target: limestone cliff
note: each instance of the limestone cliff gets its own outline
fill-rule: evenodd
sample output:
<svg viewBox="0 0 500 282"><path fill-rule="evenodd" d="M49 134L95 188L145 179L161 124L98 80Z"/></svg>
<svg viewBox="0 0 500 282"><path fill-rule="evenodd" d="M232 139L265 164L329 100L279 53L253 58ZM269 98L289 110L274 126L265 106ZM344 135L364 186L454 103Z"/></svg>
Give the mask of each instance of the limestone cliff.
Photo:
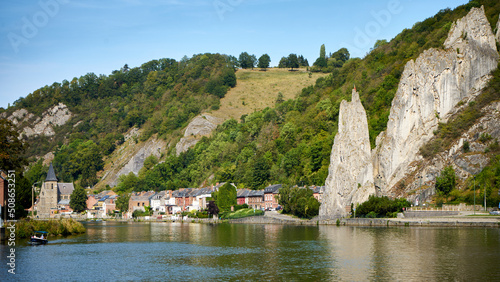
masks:
<svg viewBox="0 0 500 282"><path fill-rule="evenodd" d="M371 160L371 150L369 138L367 118L365 110L359 98L359 94L353 88L351 102L343 101L340 106L338 134L335 137L330 159L329 174L326 181L322 204L320 208L320 216L324 218L343 216L347 214L346 207L351 205L351 203L360 203L367 200L369 195L375 193L375 189L373 183L373 168Z"/></svg>
<svg viewBox="0 0 500 282"><path fill-rule="evenodd" d="M43 113L42 116L36 117L34 114L30 113L25 109L20 109L13 112L7 119L11 121L15 125L17 125L26 137L43 135L46 136L51 136L55 135L54 126L60 126L65 124L70 120L73 115L66 105L62 103L60 103L50 108Z"/></svg>
<svg viewBox="0 0 500 282"><path fill-rule="evenodd" d="M196 145L203 136L207 136L211 134L213 130L217 127L217 125L223 122L223 119L217 118L207 114L203 114L194 118L187 127L185 131L184 136L176 145L176 151L177 155L188 150L190 148Z"/></svg>
<svg viewBox="0 0 500 282"><path fill-rule="evenodd" d="M118 185L118 180L121 175L126 175L131 172L138 175L139 171L143 168L145 159L150 156L153 155L160 159L166 148L166 142L162 139L158 139L156 135L151 137L146 141L137 143L136 141L141 132L138 128L132 128L125 136L125 142L113 152L104 169L105 173L98 184L98 188L103 188L106 184L112 187Z"/></svg>
<svg viewBox="0 0 500 282"><path fill-rule="evenodd" d="M489 147L495 145L496 140L500 140L500 102L495 102L483 109L484 116L465 132L456 140L448 150L438 154L428 161L424 159L415 163L415 171L405 176L402 180L405 184L403 189L395 189L396 196L403 196L412 202L421 202L429 200L431 196L435 194L434 184L441 171L447 166L453 166L458 180L458 185L462 186L466 184L465 180L470 177L480 172L490 161L487 152ZM469 150L464 151L463 146L466 141L469 145Z"/></svg>
<svg viewBox="0 0 500 282"><path fill-rule="evenodd" d="M377 179L381 179L380 189L382 193L387 194L411 169L411 163L419 159L419 148L433 137L433 131L437 129L438 122L445 122L456 109L455 107L459 101L467 102L480 92L490 78L489 73L497 67L498 57L494 35L482 8L473 8L468 15L454 23L444 44L445 50L431 49L424 52L415 61L411 60L406 65L399 84L398 90L393 100L388 123L387 130L379 135L377 139L377 146L373 153L374 171Z"/></svg>

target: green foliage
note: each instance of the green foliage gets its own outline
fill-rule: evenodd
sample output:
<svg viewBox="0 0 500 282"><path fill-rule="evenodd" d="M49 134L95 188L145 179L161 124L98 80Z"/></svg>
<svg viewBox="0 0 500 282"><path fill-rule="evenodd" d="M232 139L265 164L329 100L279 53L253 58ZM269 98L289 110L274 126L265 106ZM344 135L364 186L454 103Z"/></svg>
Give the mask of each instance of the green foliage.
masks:
<svg viewBox="0 0 500 282"><path fill-rule="evenodd" d="M256 210L249 208L243 208L245 209L240 209L234 212L225 213L221 218L224 219L235 219L248 217L253 216L259 216L264 215L264 211L260 210Z"/></svg>
<svg viewBox="0 0 500 282"><path fill-rule="evenodd" d="M238 61L241 68L246 69L251 68L253 69L256 64L257 60L255 56L256 55L250 55L246 52L242 52L239 57Z"/></svg>
<svg viewBox="0 0 500 282"><path fill-rule="evenodd" d="M26 164L26 160L23 155L25 149L25 145L20 138L19 134L13 124L9 120L2 118L0 121L0 168L6 171L9 170L15 170L20 168Z"/></svg>
<svg viewBox="0 0 500 282"><path fill-rule="evenodd" d="M436 185L435 183L436 191L441 195L447 195L455 188L456 184L456 178L454 169L450 166L443 168L443 170L440 176L436 178Z"/></svg>
<svg viewBox="0 0 500 282"><path fill-rule="evenodd" d="M72 208L74 212L79 213L87 209L86 200L87 200L87 196L85 192L84 188L79 185L76 185L71 195L70 200L70 204L71 210Z"/></svg>
<svg viewBox="0 0 500 282"><path fill-rule="evenodd" d="M259 58L258 63L258 67L265 70L266 69L268 68L271 61L270 56L268 54L264 54Z"/></svg>
<svg viewBox="0 0 500 282"><path fill-rule="evenodd" d="M466 153L470 151L470 145L468 141L464 141L462 148L463 152Z"/></svg>
<svg viewBox="0 0 500 282"><path fill-rule="evenodd" d="M64 181L80 181L83 186L94 185L97 180L93 172L100 167L95 165L94 158L108 156L124 141L123 134L132 126L143 128L143 135L136 141L144 141L156 133L165 138L186 125L190 119L203 111L219 105L220 98L224 96L228 89L236 85L235 71L231 56L207 53L195 55L191 58L185 58L179 62L172 59L153 60L135 68L130 68L126 65L108 76L89 73L83 76L40 88L29 95L16 101L13 106L7 110L7 115L21 107L39 116L47 109L60 102L66 104L74 117L65 125L54 128L56 134L51 138L40 136L28 137L26 154L15 154L23 157L27 156L42 155L48 152L61 150L64 155L53 163L59 167L58 172L64 170L62 177ZM98 146L91 149L93 154L89 153L82 159L69 156L78 148L72 148L71 152L64 150L63 145L69 146L77 140L84 143L91 141ZM84 158L87 166L81 163ZM64 140L67 135L69 140Z"/></svg>
<svg viewBox="0 0 500 282"><path fill-rule="evenodd" d="M132 214L132 217L135 218L147 216L150 216L150 212L148 211L144 211L137 209L139 210L135 210Z"/></svg>
<svg viewBox="0 0 500 282"><path fill-rule="evenodd" d="M116 202L116 208L120 210L121 212L125 212L128 211L129 207L130 194L129 193L125 193L117 197Z"/></svg>
<svg viewBox="0 0 500 282"><path fill-rule="evenodd" d="M33 235L33 231L44 231L48 232L51 236L78 234L85 233L85 228L83 224L73 219L62 219L58 220L50 220L46 221L30 220L21 220L16 223L16 238L27 238Z"/></svg>
<svg viewBox="0 0 500 282"><path fill-rule="evenodd" d="M58 176L61 180L69 182L80 180L80 184L83 186L92 186L98 181L96 174L103 168L104 164L98 145L91 140L84 142L80 139L76 139L68 145L63 145L55 152L54 167L58 174Z"/></svg>
<svg viewBox="0 0 500 282"><path fill-rule="evenodd" d="M319 214L319 209L320 203L314 198L312 190L307 188L301 188L295 187L291 188L287 187L282 187L280 191L278 202L283 208L283 213L287 214L291 214L297 216L301 218L312 218Z"/></svg>
<svg viewBox="0 0 500 282"><path fill-rule="evenodd" d="M226 183L220 187L218 191L213 193L214 194L213 196L216 201L216 204L219 209L220 212L224 212L229 211L231 210L231 206L235 206L237 202L236 193L236 188L230 183Z"/></svg>
<svg viewBox="0 0 500 282"><path fill-rule="evenodd" d="M412 205L407 200L402 198L398 199L392 200L385 196L381 197L370 196L369 200L359 205L356 210L356 216L363 217L373 218L378 217L394 217L398 212L402 212L402 208L409 207Z"/></svg>

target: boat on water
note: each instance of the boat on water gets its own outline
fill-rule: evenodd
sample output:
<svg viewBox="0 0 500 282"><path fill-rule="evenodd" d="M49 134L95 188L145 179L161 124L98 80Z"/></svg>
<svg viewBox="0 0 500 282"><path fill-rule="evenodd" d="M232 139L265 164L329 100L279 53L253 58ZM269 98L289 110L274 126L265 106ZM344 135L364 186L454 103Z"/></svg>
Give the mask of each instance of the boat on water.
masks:
<svg viewBox="0 0 500 282"><path fill-rule="evenodd" d="M29 243L33 245L38 245L45 244L49 241L47 240L48 232L44 231L43 231L35 231L33 235L30 238L30 239Z"/></svg>

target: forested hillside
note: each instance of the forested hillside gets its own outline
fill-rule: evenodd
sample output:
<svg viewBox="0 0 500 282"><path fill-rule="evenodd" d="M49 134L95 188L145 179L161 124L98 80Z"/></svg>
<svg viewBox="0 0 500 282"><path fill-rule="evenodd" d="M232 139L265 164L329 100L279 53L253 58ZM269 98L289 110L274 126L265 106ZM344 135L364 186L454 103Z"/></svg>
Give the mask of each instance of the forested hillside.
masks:
<svg viewBox="0 0 500 282"><path fill-rule="evenodd" d="M153 60L135 68L130 68L126 65L108 76L90 73L70 81L66 80L41 88L24 98L17 100L13 106L7 110L8 115L17 109L25 109L36 116L41 116L46 109L60 102L64 103L74 115L68 123L56 128L54 137L36 136L24 138L29 145L26 153L27 157L40 156L52 150L55 155L54 165L60 179L64 181L81 180L82 186L93 185L98 181L95 173L103 168L103 157L110 155L123 141L125 132L135 126L143 129L140 140L145 140L156 133L165 139L174 132L186 126L190 119L204 110L218 108L220 99L224 96L228 89L236 85L236 80L234 66L228 56L217 54L200 54L178 62L172 59ZM40 161L34 168L32 178L38 180L43 174Z"/></svg>

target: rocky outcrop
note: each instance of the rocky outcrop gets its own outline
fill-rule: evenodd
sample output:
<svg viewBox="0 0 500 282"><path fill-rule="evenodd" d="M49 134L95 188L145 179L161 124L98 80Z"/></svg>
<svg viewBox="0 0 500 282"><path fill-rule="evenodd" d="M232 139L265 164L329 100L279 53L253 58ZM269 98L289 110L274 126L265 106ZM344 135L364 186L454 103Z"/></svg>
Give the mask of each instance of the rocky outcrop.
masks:
<svg viewBox="0 0 500 282"><path fill-rule="evenodd" d="M60 103L47 110L43 113L41 117L36 117L25 109L20 109L13 112L8 118L13 124L19 126L22 130L23 134L28 137L33 136L37 136L42 135L47 136L51 136L55 135L54 126L59 126L63 125L71 119L72 114L64 103Z"/></svg>
<svg viewBox="0 0 500 282"><path fill-rule="evenodd" d="M405 183L404 190L398 191L397 196L403 196L412 202L416 203L417 199L421 202L428 200L435 194L434 184L441 171L448 166L452 166L457 177L459 186L466 185L466 180L470 177L480 172L490 161L489 156L487 153L490 147L496 145L497 140L500 140L500 102L495 102L483 109L484 116L465 132L452 145L448 150L438 154L430 160L422 160L415 163L415 171L407 175L402 181ZM466 141L469 145L469 150L463 150Z"/></svg>
<svg viewBox="0 0 500 282"><path fill-rule="evenodd" d="M359 98L359 94L353 88L351 102L343 101L340 106L338 134L335 137L330 160L329 173L326 181L322 204L320 208L320 217L327 218L343 216L347 214L346 207L351 205L351 203L360 203L366 201L369 195L375 193L373 177L373 168L371 160L371 150L369 138L367 118L365 110Z"/></svg>
<svg viewBox="0 0 500 282"><path fill-rule="evenodd" d="M31 114L25 109L20 109L15 111L7 118L7 119L13 123L14 125L18 125L23 122L26 121L27 121L33 117L33 114Z"/></svg>
<svg viewBox="0 0 500 282"><path fill-rule="evenodd" d="M459 101L467 102L480 92L490 78L489 73L497 67L498 57L495 40L483 8L473 8L468 15L453 24L448 37L444 44L445 50L429 49L422 54L414 61L409 61L406 65L399 84L398 90L393 101L386 131L380 134L377 139L377 146L373 153L373 160L375 177L380 180L382 193L386 194L412 169L411 163L420 159L419 152L420 147L430 140L440 121L444 122L457 110L456 106Z"/></svg>
<svg viewBox="0 0 500 282"><path fill-rule="evenodd" d="M126 175L131 172L137 175L142 168L143 168L145 159L150 156L153 155L160 159L166 145L165 141L154 136L142 143L136 144L135 140L140 133L135 127L126 134L126 142L117 150L113 154L117 159L112 166L105 169L107 172L101 179L102 185L108 184L112 187L118 185L118 180L121 175Z"/></svg>
<svg viewBox="0 0 500 282"><path fill-rule="evenodd" d="M187 127L185 131L184 136L176 145L176 151L177 155L188 150L190 148L196 145L203 136L207 136L211 134L213 130L217 127L217 125L223 122L223 119L218 118L211 116L207 114L203 114L194 118Z"/></svg>

